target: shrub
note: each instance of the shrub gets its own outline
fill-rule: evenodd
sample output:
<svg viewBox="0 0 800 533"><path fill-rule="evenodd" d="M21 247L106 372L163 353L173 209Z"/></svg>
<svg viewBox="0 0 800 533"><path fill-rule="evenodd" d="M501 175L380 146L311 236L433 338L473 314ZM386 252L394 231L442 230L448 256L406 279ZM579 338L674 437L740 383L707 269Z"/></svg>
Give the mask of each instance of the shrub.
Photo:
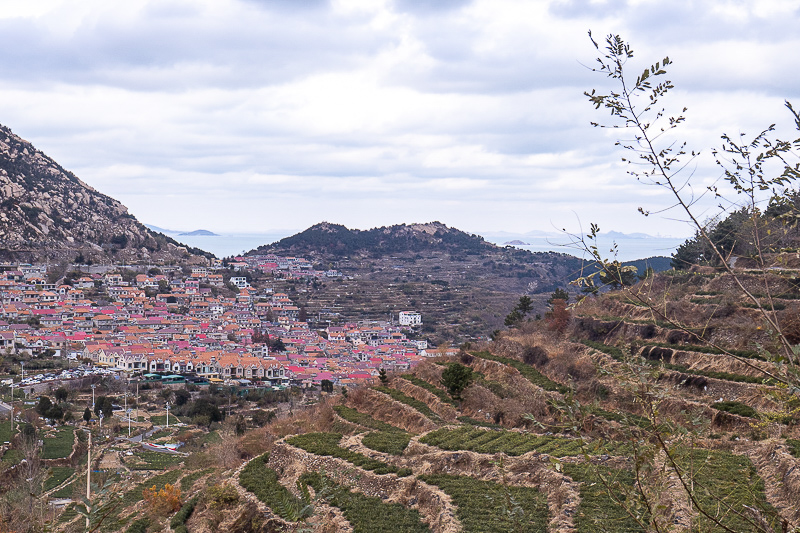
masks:
<svg viewBox="0 0 800 533"><path fill-rule="evenodd" d="M171 512L177 511L182 507L181 496L181 491L179 487L168 483L160 491L155 485L142 491L142 496L146 503L146 506L150 512L157 516L163 516Z"/></svg>
<svg viewBox="0 0 800 533"><path fill-rule="evenodd" d="M544 366L549 360L547 352L542 348L538 346L534 346L532 347L527 347L523 350L522 359L525 364L532 366Z"/></svg>
<svg viewBox="0 0 800 533"><path fill-rule="evenodd" d="M473 381L473 372L471 368L457 363L452 363L443 371L441 380L451 397L455 400L460 400L462 391Z"/></svg>
<svg viewBox="0 0 800 533"><path fill-rule="evenodd" d="M711 405L711 407L722 411L724 411L744 417L755 418L759 418L757 411L753 408L740 402L734 401L726 401L722 402L717 402Z"/></svg>

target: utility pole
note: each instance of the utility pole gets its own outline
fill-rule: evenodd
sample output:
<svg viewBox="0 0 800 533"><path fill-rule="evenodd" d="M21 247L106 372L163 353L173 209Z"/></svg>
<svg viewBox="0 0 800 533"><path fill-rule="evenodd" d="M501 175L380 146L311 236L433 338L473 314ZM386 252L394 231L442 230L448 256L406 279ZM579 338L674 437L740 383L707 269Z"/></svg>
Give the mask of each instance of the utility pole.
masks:
<svg viewBox="0 0 800 533"><path fill-rule="evenodd" d="M10 402L11 410L10 414L11 428L11 437L8 442L10 442L13 437L14 433L14 417L13 404L14 396L13 394L14 384L12 380L11 387L11 398Z"/></svg>
<svg viewBox="0 0 800 533"><path fill-rule="evenodd" d="M86 493L86 497L88 505L91 505L90 501L91 489L91 460L92 438L92 434L90 429L89 431L88 441L87 458L87 472ZM86 529L88 532L90 523L89 520L89 513L91 509L87 508L86 525Z"/></svg>
<svg viewBox="0 0 800 533"><path fill-rule="evenodd" d="M167 413L166 420L166 426L168 429L169 425L169 409L170 405L169 402L166 402L166 415Z"/></svg>
<svg viewBox="0 0 800 533"><path fill-rule="evenodd" d="M95 408L95 390L96 386L95 384L91 384L92 394L92 410L96 409Z"/></svg>

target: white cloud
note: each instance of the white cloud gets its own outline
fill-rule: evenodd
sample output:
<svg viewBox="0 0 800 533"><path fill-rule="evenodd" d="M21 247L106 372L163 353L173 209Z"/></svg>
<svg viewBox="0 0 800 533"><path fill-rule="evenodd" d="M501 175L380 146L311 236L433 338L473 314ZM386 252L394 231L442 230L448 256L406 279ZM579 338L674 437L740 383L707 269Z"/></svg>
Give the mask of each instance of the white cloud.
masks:
<svg viewBox="0 0 800 533"><path fill-rule="evenodd" d="M408 0L291 2L284 0L133 0L117 6L95 0L53 2L12 2L0 11L0 32L15 45L0 57L0 120L99 190L123 201L141 220L162 226L227 231L306 226L324 219L360 227L437 219L470 231L550 229L574 223L574 214L609 229L688 234L686 227L660 216L642 217L636 211L670 203L662 190L637 185L620 162L613 131L592 129L590 120L607 121L606 111L594 111L581 93L591 87L609 91L609 81L587 69L595 56L585 32L592 28L597 39L612 31L631 40L638 55L630 67L637 70L668 54L675 61L670 76L678 88L669 105L690 107L680 135L704 153L692 166L701 193L703 186L719 182L720 172L709 155L723 131L753 133L775 121L787 137L792 127L782 99L798 100L797 9L793 2L639 2L489 0L434 2ZM713 201L700 207L710 213Z"/></svg>

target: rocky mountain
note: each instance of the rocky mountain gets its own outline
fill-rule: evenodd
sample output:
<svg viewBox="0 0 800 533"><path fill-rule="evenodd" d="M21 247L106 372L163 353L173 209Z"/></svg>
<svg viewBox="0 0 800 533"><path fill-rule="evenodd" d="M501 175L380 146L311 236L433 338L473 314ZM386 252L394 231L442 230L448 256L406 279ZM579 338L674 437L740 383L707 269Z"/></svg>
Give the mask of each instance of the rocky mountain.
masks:
<svg viewBox="0 0 800 533"><path fill-rule="evenodd" d="M168 237L144 227L119 201L98 192L6 127L0 124L0 259L24 261L70 261L80 257L87 261L125 261L172 262L178 260L193 262L204 262L209 254L201 250L188 248Z"/></svg>

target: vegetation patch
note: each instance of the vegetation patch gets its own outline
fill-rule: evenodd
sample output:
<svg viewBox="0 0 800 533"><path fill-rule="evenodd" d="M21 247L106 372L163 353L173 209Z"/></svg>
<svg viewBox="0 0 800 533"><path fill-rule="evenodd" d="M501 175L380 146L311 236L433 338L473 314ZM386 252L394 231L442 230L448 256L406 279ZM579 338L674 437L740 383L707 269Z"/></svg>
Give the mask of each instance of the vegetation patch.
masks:
<svg viewBox="0 0 800 533"><path fill-rule="evenodd" d="M502 429L504 426L487 421L483 421L467 416L461 416L456 419L465 424L476 426L489 428L496 429Z"/></svg>
<svg viewBox="0 0 800 533"><path fill-rule="evenodd" d="M618 361L624 361L624 356L622 350L617 347L607 345L603 343L589 340L580 340L580 342L586 346L611 356L614 359Z"/></svg>
<svg viewBox="0 0 800 533"><path fill-rule="evenodd" d="M578 456L585 454L625 454L625 445L608 441L600 441L584 442L583 448L580 439L576 439L549 435L536 435L504 430L488 430L465 426L454 429L442 428L431 432L420 439L421 443L452 451L464 450L487 454L502 453L512 456L518 456L533 451L550 455L554 457Z"/></svg>
<svg viewBox="0 0 800 533"><path fill-rule="evenodd" d="M349 422L379 431L403 431L396 427L381 421L377 420L370 416L360 412L355 409L341 405L333 406L334 411L341 417Z"/></svg>
<svg viewBox="0 0 800 533"><path fill-rule="evenodd" d="M128 460L127 465L131 470L165 470L184 461L184 457L180 455L156 452L147 450L136 451L133 457L135 462Z"/></svg>
<svg viewBox="0 0 800 533"><path fill-rule="evenodd" d="M712 404L711 407L721 411L727 412L744 417L755 418L759 418L757 411L753 408L740 402L734 401L725 401L723 402L717 402Z"/></svg>
<svg viewBox="0 0 800 533"><path fill-rule="evenodd" d="M418 511L406 508L396 503L388 504L383 502L377 497L369 497L337 484L329 478L316 472L307 472L301 476L300 481L314 488L318 495L330 504L341 509L345 517L353 527L355 533L421 533L431 531L422 521Z"/></svg>
<svg viewBox="0 0 800 533"><path fill-rule="evenodd" d="M555 382L546 377L534 367L517 360L494 355L487 351L471 353L473 356L505 364L516 369L528 380L535 385L540 387L545 390L558 392L564 394L568 392L569 388L561 384Z"/></svg>
<svg viewBox="0 0 800 533"><path fill-rule="evenodd" d="M269 458L269 454L265 454L250 461L241 471L239 477L239 483L282 518L295 522L310 515L308 503L295 496L279 482L277 473L265 465Z"/></svg>
<svg viewBox="0 0 800 533"><path fill-rule="evenodd" d="M191 489L191 488L198 479L207 474L213 471L213 469L207 469L205 470L199 470L186 475L180 481L180 486L181 490L185 492Z"/></svg>
<svg viewBox="0 0 800 533"><path fill-rule="evenodd" d="M42 491L47 492L62 484L74 474L74 468L65 466L55 466L50 469L50 476L45 480Z"/></svg>
<svg viewBox="0 0 800 533"><path fill-rule="evenodd" d="M400 376L415 385L424 389L438 397L443 402L455 406L456 402L442 389L434 385L411 374L404 374Z"/></svg>
<svg viewBox="0 0 800 533"><path fill-rule="evenodd" d="M378 386L373 389L388 395L397 401L405 404L413 408L431 420L437 423L443 423L443 420L430 409L425 403L408 396L405 394L397 390L382 386Z"/></svg>
<svg viewBox="0 0 800 533"><path fill-rule="evenodd" d="M43 439L42 459L58 459L68 457L72 452L74 440L74 429L68 425L57 429L55 437L47 437Z"/></svg>
<svg viewBox="0 0 800 533"><path fill-rule="evenodd" d="M791 454L795 457L800 458L800 439L786 439L786 443L789 448Z"/></svg>
<svg viewBox="0 0 800 533"><path fill-rule="evenodd" d="M563 471L575 481L580 482L580 493L581 499L574 521L577 533L595 533L602 531L625 533L644 532L645 530L626 510L626 506L634 512L644 512L636 498L630 498L630 491L635 483L635 477L629 469L615 469L582 463L580 464L562 464ZM647 523L647 518L642 518L643 522Z"/></svg>
<svg viewBox="0 0 800 533"><path fill-rule="evenodd" d="M742 506L746 505L758 510L771 525L772 530L779 530L779 520L777 512L766 500L763 480L759 477L755 468L747 457L720 450L684 449L676 451L676 460L694 486L694 496L704 510L713 516L729 529L735 531L756 531L760 529ZM724 531L703 516L699 517L698 529L702 531Z"/></svg>
<svg viewBox="0 0 800 533"><path fill-rule="evenodd" d="M362 454L340 447L338 444L342 437L341 433L309 433L289 438L285 441L289 444L298 447L308 452L316 455L336 457L347 461L361 468L372 471L377 474L385 474L394 473L399 475L407 473L405 469L401 472L395 466L368 457Z"/></svg>
<svg viewBox="0 0 800 533"><path fill-rule="evenodd" d="M548 515L545 495L534 488L508 486L501 484L467 477L437 474L418 477L424 482L437 486L450 496L457 507L457 515L462 524L464 532L503 533L510 531L543 532L547 530Z"/></svg>
<svg viewBox="0 0 800 533"><path fill-rule="evenodd" d="M366 435L362 439L362 444L371 449L385 453L396 455L401 455L408 445L411 437L410 433L399 431L386 431L384 432L372 432Z"/></svg>
<svg viewBox="0 0 800 533"><path fill-rule="evenodd" d="M184 504L180 509L173 517L170 522L170 527L175 530L182 526L185 528L185 522L189 519L195 508L199 500L199 495L196 495Z"/></svg>

